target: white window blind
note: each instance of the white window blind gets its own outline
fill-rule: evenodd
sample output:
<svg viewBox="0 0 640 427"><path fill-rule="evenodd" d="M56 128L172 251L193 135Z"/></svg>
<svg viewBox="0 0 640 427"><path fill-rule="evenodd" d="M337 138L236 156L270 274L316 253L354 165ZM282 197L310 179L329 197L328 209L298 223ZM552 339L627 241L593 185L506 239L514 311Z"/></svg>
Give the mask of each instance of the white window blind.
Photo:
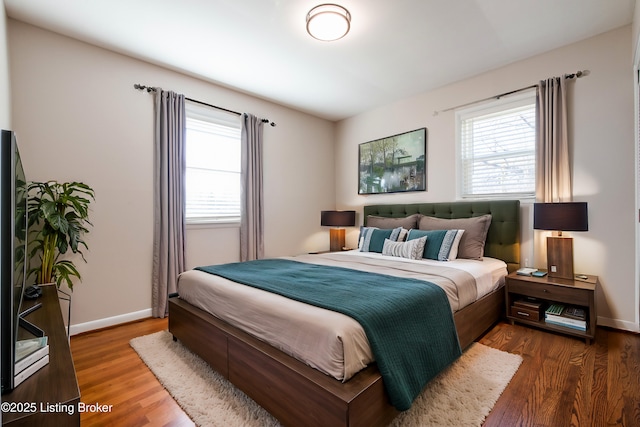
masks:
<svg viewBox="0 0 640 427"><path fill-rule="evenodd" d="M205 107L186 104L186 219L187 223L230 222L240 221L240 190L241 136L240 121L237 117Z"/></svg>
<svg viewBox="0 0 640 427"><path fill-rule="evenodd" d="M479 107L462 110L457 113L459 157L459 190L461 198L494 198L515 197L522 198L535 196L535 159L536 121L535 93L528 92L514 98L497 100Z"/></svg>

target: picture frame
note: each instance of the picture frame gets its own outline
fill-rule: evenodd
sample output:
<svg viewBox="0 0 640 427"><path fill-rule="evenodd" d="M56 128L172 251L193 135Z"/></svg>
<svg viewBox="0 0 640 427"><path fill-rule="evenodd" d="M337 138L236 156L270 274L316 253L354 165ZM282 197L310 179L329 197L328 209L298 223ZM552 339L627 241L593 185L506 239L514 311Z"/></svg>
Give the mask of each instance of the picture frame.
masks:
<svg viewBox="0 0 640 427"><path fill-rule="evenodd" d="M362 195L371 194L392 193L418 191L426 191L427 185L427 158L426 154L427 142L427 127L359 144L358 193Z"/></svg>

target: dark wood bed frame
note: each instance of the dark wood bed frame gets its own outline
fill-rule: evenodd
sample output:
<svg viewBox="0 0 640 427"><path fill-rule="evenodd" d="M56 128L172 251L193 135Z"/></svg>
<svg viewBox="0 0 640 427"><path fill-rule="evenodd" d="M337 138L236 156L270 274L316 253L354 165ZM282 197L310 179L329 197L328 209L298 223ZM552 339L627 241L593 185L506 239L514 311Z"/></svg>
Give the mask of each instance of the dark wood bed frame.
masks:
<svg viewBox="0 0 640 427"><path fill-rule="evenodd" d="M169 332L184 345L204 360L215 370L273 415L285 426L364 426L387 426L399 412L388 401L381 376L374 363L344 383L332 378L192 305L176 297L169 300ZM402 217L417 213L445 218L471 217L489 213L493 216L484 255L506 260L510 272L519 267L519 201L500 201L493 202L426 203L422 204L365 206L364 215L376 215L390 217ZM500 288L454 314L454 318L461 346L466 348L504 315L504 289Z"/></svg>

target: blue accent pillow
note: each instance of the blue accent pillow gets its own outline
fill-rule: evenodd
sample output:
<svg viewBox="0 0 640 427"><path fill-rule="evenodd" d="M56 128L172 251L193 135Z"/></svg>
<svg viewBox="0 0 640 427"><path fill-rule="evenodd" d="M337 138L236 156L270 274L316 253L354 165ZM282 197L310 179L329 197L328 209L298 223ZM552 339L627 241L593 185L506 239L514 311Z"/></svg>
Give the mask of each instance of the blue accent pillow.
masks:
<svg viewBox="0 0 640 427"><path fill-rule="evenodd" d="M449 256L457 253L457 245L460 239L456 237L464 232L464 230L421 230L411 229L407 236L407 241L424 237L426 236L427 240L423 254L423 258L441 261L447 261L451 259L455 259L455 256Z"/></svg>
<svg viewBox="0 0 640 427"><path fill-rule="evenodd" d="M373 227L361 227L361 231L359 241L363 241L360 247L360 252L373 252L382 253L385 240L388 239L392 241L397 241L403 227L399 227L394 229L380 229Z"/></svg>

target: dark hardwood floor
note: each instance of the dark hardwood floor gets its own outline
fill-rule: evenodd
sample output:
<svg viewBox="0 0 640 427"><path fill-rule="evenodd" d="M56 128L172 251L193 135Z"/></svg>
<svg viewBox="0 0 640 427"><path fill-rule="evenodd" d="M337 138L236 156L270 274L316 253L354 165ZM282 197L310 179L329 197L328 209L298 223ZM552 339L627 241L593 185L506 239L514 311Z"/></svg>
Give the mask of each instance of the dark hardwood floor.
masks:
<svg viewBox="0 0 640 427"><path fill-rule="evenodd" d="M523 356L523 363L486 420L484 426L551 426L555 427L574 426L640 426L640 335L604 328L598 328L595 342L588 346L581 340L517 325L499 323L479 341L483 344Z"/></svg>
<svg viewBox="0 0 640 427"><path fill-rule="evenodd" d="M640 335L603 328L599 328L594 344L587 346L582 340L504 322L496 325L480 340L482 344L523 356L524 361L485 422L485 427L546 426L552 427L575 426L640 426ZM81 422L83 426L104 425L134 426L186 426L194 425L163 388L129 345L129 339L168 328L166 319L150 319L71 337L71 346L83 403L113 404L112 412L101 414L82 414Z"/></svg>

